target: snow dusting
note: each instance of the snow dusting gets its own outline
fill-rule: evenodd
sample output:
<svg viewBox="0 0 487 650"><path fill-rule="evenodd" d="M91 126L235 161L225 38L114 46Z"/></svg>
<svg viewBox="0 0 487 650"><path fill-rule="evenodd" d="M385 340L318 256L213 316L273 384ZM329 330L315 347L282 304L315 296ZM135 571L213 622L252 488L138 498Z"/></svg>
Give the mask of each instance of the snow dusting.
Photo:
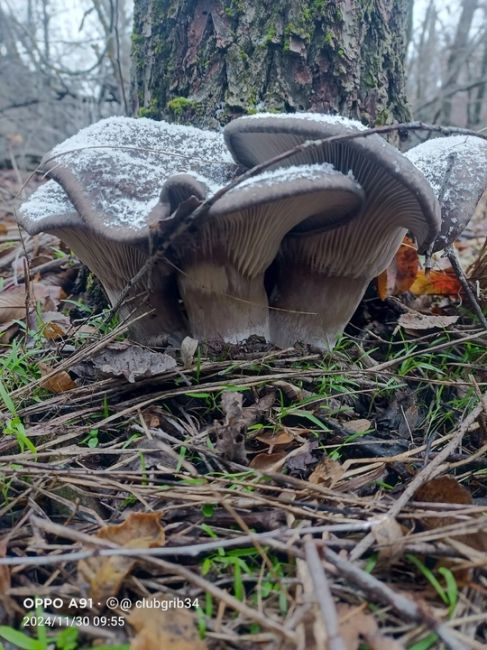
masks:
<svg viewBox="0 0 487 650"><path fill-rule="evenodd" d="M20 211L21 217L27 221L32 221L39 222L47 219L51 219L56 215L64 215L75 212L74 206L71 203L63 188L54 181L51 180L40 186L22 205Z"/></svg>
<svg viewBox="0 0 487 650"><path fill-rule="evenodd" d="M309 180L317 180L322 178L324 174L330 175L334 175L338 177L343 177L343 174L335 169L331 163L322 163L320 164L302 165L298 165L282 168L277 168L266 171L243 181L237 186L231 189L228 193L239 191L245 188L253 189L257 186L271 186L275 184L280 184L293 181L300 179ZM353 175L348 174L349 178L354 181Z"/></svg>
<svg viewBox="0 0 487 650"><path fill-rule="evenodd" d="M458 135L454 136L434 138L411 149L405 155L425 176L440 202L442 215L442 227L435 248L440 248L452 242L462 231L473 215L476 206L487 185L487 141L479 137Z"/></svg>
<svg viewBox="0 0 487 650"><path fill-rule="evenodd" d="M355 130L367 130L368 127L356 120L353 120L340 115L335 115L307 112L309 113L259 113L241 118L242 119L249 120L265 118L282 119L307 120L316 122L343 126Z"/></svg>
<svg viewBox="0 0 487 650"><path fill-rule="evenodd" d="M163 183L173 174L184 172L191 173L208 186L210 190L228 180L232 175L235 166L220 133L141 118L112 117L98 122L82 130L56 147L44 158L44 165L56 174L56 165L63 169L68 169L75 177L100 220L100 224L109 228L122 227L135 230L144 229L151 209L157 204ZM44 210L30 211L32 220L41 220L47 216L49 209L47 202ZM46 194L33 200L44 200Z"/></svg>

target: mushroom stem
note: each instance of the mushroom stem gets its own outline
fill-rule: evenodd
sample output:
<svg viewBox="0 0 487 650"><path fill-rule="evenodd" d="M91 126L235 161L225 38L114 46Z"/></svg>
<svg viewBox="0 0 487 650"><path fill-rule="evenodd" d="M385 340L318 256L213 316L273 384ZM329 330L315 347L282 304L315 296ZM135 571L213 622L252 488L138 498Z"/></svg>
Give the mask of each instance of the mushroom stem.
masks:
<svg viewBox="0 0 487 650"><path fill-rule="evenodd" d="M146 316L137 320L129 326L129 332L132 339L150 346L159 346L168 343L179 343L187 333L186 326L181 314L178 301L179 297L176 279L172 270L162 263L156 263L151 270L151 275L132 287L119 311L122 319L132 319L147 312L151 312ZM146 261L148 253L143 247L112 241L108 245L80 228L60 229L51 230L57 236L65 242L88 268L94 269L112 305L116 304L122 292Z"/></svg>
<svg viewBox="0 0 487 650"><path fill-rule="evenodd" d="M300 341L322 350L332 350L343 330L355 311L369 283L368 278L330 277L320 273L311 273L308 267L302 268L297 264L290 268L289 263L280 269L278 284L279 290L274 292L271 298L270 321L270 331L271 341L279 347L289 347ZM299 296L299 304L295 299Z"/></svg>
<svg viewBox="0 0 487 650"><path fill-rule="evenodd" d="M180 283L182 297L185 305L189 320L192 324L192 336L198 339L210 340L219 339L235 344L254 334L269 339L268 301L263 283L243 276L233 267L227 264L217 266L213 263L196 262L186 265L184 272L184 283Z"/></svg>

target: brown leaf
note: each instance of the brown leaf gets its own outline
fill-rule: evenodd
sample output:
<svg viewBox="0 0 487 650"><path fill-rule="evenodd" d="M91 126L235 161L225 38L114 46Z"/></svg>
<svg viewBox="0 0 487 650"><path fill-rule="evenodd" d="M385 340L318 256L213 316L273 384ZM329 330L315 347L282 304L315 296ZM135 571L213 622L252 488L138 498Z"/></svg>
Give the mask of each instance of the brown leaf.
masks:
<svg viewBox="0 0 487 650"><path fill-rule="evenodd" d="M414 496L415 500L420 502L460 504L469 505L473 504L473 499L471 493L453 477L449 476L439 476L427 482L417 490ZM454 538L472 547L482 551L487 551L487 537L484 531L467 535L450 535ZM443 517L425 517L420 520L426 529L433 529L458 524L460 520L452 516L445 516Z"/></svg>
<svg viewBox="0 0 487 650"><path fill-rule="evenodd" d="M327 487L332 487L344 476L344 469L340 463L328 457L324 457L318 464L308 478L309 482L315 484L321 484Z"/></svg>
<svg viewBox="0 0 487 650"><path fill-rule="evenodd" d="M131 513L124 522L120 524L107 526L101 529L95 536L96 538L106 540L126 548L147 548L163 546L165 542L165 534L160 522L161 513L156 512L148 513ZM89 584L91 595L95 602L103 604L107 597L117 594L125 577L130 573L137 560L121 556L112 557L95 557L79 561L78 566L78 575Z"/></svg>
<svg viewBox="0 0 487 650"><path fill-rule="evenodd" d="M337 604L337 613L339 617L339 633L344 643L347 650L358 650L361 645L362 638L368 644L371 650L404 650L404 646L393 638L383 635L380 631L373 615L367 612L361 607L354 607L344 603Z"/></svg>
<svg viewBox="0 0 487 650"><path fill-rule="evenodd" d="M11 291L5 291L0 294L0 323L6 323L12 321L21 319L25 317L26 310L25 303L25 292L16 289Z"/></svg>
<svg viewBox="0 0 487 650"><path fill-rule="evenodd" d="M60 371L42 381L40 385L51 392L56 393L62 393L77 387L75 382L66 371ZM39 367L41 371L41 376L47 375L53 370L47 364L40 362Z"/></svg>
<svg viewBox="0 0 487 650"><path fill-rule="evenodd" d="M249 465L251 468L256 469L262 471L267 471L275 469L275 465L287 457L286 451L280 451L272 453L261 453L256 455L252 460Z"/></svg>
<svg viewBox="0 0 487 650"><path fill-rule="evenodd" d="M269 433L263 433L256 436L255 435L255 439L272 448L276 446L284 446L288 445L294 441L293 435L288 431L283 429L277 433L267 432Z"/></svg>
<svg viewBox="0 0 487 650"><path fill-rule="evenodd" d="M180 607L175 608L172 600L161 597L154 597L148 608L132 608L128 621L137 633L130 645L130 650L161 650L167 648L171 650L207 650L207 644L199 638L196 628L196 622L194 614L187 609Z"/></svg>
<svg viewBox="0 0 487 650"><path fill-rule="evenodd" d="M400 316L397 323L402 327L408 330L425 330L441 328L445 328L457 322L460 316L427 315L419 313L420 312L412 313L408 312Z"/></svg>
<svg viewBox="0 0 487 650"><path fill-rule="evenodd" d="M367 419L356 419L345 422L344 426L349 432L354 433L364 433L372 428L371 422Z"/></svg>

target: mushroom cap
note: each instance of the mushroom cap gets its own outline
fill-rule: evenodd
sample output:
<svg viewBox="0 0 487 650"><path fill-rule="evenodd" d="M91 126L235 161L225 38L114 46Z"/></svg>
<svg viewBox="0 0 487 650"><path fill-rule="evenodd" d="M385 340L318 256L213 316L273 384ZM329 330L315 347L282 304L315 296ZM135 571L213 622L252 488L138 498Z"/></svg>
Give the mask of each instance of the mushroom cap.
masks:
<svg viewBox="0 0 487 650"><path fill-rule="evenodd" d="M315 231L320 232L346 224L358 215L365 198L364 191L351 175L342 174L326 163L309 165L299 165L266 171L243 181L228 191L211 206L208 212L195 226L198 231L197 236L190 234L195 249L209 255L214 245L224 248L226 253L243 274L250 276L263 272L273 260L284 236L295 226L308 234Z"/></svg>
<svg viewBox="0 0 487 650"><path fill-rule="evenodd" d="M38 188L22 203L17 212L17 220L29 234L34 235L44 231L48 232L57 229L61 226L68 228L76 228L83 227L83 221L64 190L55 180L49 180Z"/></svg>
<svg viewBox="0 0 487 650"><path fill-rule="evenodd" d="M308 148L280 162L276 166L329 162L338 170L345 174L351 171L364 190L369 204L375 197L375 203L387 207L389 222L400 228L410 229L414 234L421 250L426 250L438 233L440 225L440 213L438 204L429 184L421 172L394 147L375 133L368 136L323 144L318 147ZM252 167L307 141L355 133L366 128L358 122L343 117L309 113L298 113L288 115L260 114L239 118L228 124L224 130L225 141L235 161L247 167Z"/></svg>
<svg viewBox="0 0 487 650"><path fill-rule="evenodd" d="M405 155L426 177L440 203L442 220L441 229L432 250L437 251L452 243L461 233L470 220L481 197L487 187L487 140L474 136L457 135L431 139L409 150Z"/></svg>
<svg viewBox="0 0 487 650"><path fill-rule="evenodd" d="M211 180L222 183L232 176L235 168L220 133L141 118L112 117L93 124L57 146L43 159L42 170L61 185L87 228L101 236L117 241L136 242L147 238L149 225L159 218L159 211L151 212L159 202L161 186L171 174L190 170L196 173L204 172ZM60 213L41 216L37 211L37 219L33 219L32 211L20 211L19 222L30 232L65 226L65 221Z"/></svg>
<svg viewBox="0 0 487 650"><path fill-rule="evenodd" d="M312 216L314 228L324 229L346 223L359 213L364 199L363 190L351 176L344 175L326 164L301 165L267 171L245 180L228 190L209 207L177 243L173 251L182 270L178 280L193 336L199 338L221 338L235 343L253 333L269 338L268 301L264 284L264 273L276 256L284 236L294 227Z"/></svg>

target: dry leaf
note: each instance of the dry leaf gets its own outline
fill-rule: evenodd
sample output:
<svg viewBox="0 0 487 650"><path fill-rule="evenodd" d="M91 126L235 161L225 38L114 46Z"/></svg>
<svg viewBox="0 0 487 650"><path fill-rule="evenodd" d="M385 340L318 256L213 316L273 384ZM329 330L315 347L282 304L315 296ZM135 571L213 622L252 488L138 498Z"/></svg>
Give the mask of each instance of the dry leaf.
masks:
<svg viewBox="0 0 487 650"><path fill-rule="evenodd" d="M453 477L447 476L442 476L433 479L427 482L415 492L414 499L421 502L460 504L469 505L473 504L473 499L471 493ZM485 532L480 532L467 535L453 534L450 536L465 544L481 551L487 551L487 536ZM433 529L457 524L461 521L453 516L425 517L420 520L426 529Z"/></svg>
<svg viewBox="0 0 487 650"><path fill-rule="evenodd" d="M24 318L26 313L25 302L25 292L16 289L11 291L5 291L0 294L0 323L5 323Z"/></svg>
<svg viewBox="0 0 487 650"><path fill-rule="evenodd" d="M339 603L336 608L339 619L339 632L340 636L344 642L346 650L358 650L362 643L362 639L367 643L371 650L404 650L404 646L393 638L383 635L380 631L373 615L365 611L363 607L354 607L344 603Z"/></svg>
<svg viewBox="0 0 487 650"><path fill-rule="evenodd" d="M364 433L372 428L371 422L367 419L356 419L348 421L344 425L345 429L352 433Z"/></svg>
<svg viewBox="0 0 487 650"><path fill-rule="evenodd" d="M379 296L383 301L389 296L399 294L408 291L415 280L419 271L419 260L417 252L412 240L406 235L390 266L382 273L377 277L378 291Z"/></svg>
<svg viewBox="0 0 487 650"><path fill-rule="evenodd" d="M409 290L414 294L419 295L427 294L428 295L448 295L457 296L461 291L461 285L457 277L452 269L431 271L427 274L423 271L419 271L415 281L411 286Z"/></svg>
<svg viewBox="0 0 487 650"><path fill-rule="evenodd" d="M379 546L379 559L390 564L403 555L403 531L400 525L394 518L387 516L377 525L372 527L371 531L374 538Z"/></svg>
<svg viewBox="0 0 487 650"><path fill-rule="evenodd" d="M126 575L130 573L137 560L122 556L115 556L111 557L95 557L79 561L78 566L78 575L89 584L91 596L96 603L102 606L107 597L117 594ZM95 536L96 538L106 540L126 548L147 548L163 546L165 542L164 530L160 522L161 513L157 512L149 513L131 513L123 523L104 527Z"/></svg>
<svg viewBox="0 0 487 650"><path fill-rule="evenodd" d="M114 376L124 376L131 384L140 378L152 377L172 369L176 367L176 361L170 356L166 354L152 351L138 346L125 343L116 343L108 346L102 351L92 358L92 362L103 374Z"/></svg>
<svg viewBox="0 0 487 650"><path fill-rule="evenodd" d="M66 371L60 371L42 381L40 385L51 392L56 393L62 393L77 387L75 382ZM39 367L41 371L41 376L47 375L53 370L47 364L40 362Z"/></svg>
<svg viewBox="0 0 487 650"><path fill-rule="evenodd" d="M207 644L199 638L196 627L196 618L190 610L183 608L175 608L172 600L164 597L154 599L150 607L132 609L128 621L137 633L131 643L130 650L161 650L165 649L176 650L207 650ZM165 601L167 605L165 611L158 601Z"/></svg>
<svg viewBox="0 0 487 650"><path fill-rule="evenodd" d="M267 445L272 448L276 446L284 446L288 445L294 441L294 437L288 430L282 430L276 434L277 433L263 433L256 436L255 435L255 439Z"/></svg>
<svg viewBox="0 0 487 650"><path fill-rule="evenodd" d="M256 469L262 471L267 471L274 470L277 463L279 463L285 459L287 455L285 451L279 451L272 453L261 453L256 455L252 460L249 465L251 468Z"/></svg>
<svg viewBox="0 0 487 650"><path fill-rule="evenodd" d="M445 328L457 322L460 316L425 315L418 312L415 313L410 312L400 315L397 323L402 327L409 330L426 330L440 328Z"/></svg>
<svg viewBox="0 0 487 650"><path fill-rule="evenodd" d="M308 479L310 483L317 484L321 484L327 487L333 487L343 476L345 472L341 464L333 459L326 457L324 457L318 464L314 470L310 475Z"/></svg>
<svg viewBox="0 0 487 650"><path fill-rule="evenodd" d="M188 336L182 340L180 351L183 368L187 369L192 367L194 358L199 342L199 341Z"/></svg>

